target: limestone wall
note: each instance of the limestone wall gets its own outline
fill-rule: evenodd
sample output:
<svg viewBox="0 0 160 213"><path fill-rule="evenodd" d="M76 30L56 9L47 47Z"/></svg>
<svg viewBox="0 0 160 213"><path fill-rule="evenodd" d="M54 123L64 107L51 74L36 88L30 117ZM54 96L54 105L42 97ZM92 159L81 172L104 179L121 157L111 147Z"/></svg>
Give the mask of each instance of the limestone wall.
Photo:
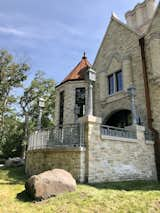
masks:
<svg viewBox="0 0 160 213"><path fill-rule="evenodd" d="M154 141L145 141L144 134L144 127L138 126L135 127L137 132L137 139L114 137L103 135L100 133L102 119L92 116L87 116L79 119L80 125L85 127L83 133L86 148L74 147L60 147L49 149L43 149L28 151L26 158L26 174L31 175L37 174L44 171L55 168L60 168L64 169L68 171L74 176L76 180L82 182L87 181L90 183L96 182L115 181L135 180L139 179L146 180L156 180L157 176L156 175L155 159L154 148Z"/></svg>
<svg viewBox="0 0 160 213"><path fill-rule="evenodd" d="M145 49L146 55L147 69L149 81L150 97L151 101L151 105L153 122L153 127L160 133L160 86L160 23L160 5L159 5L156 12L155 16L149 29L145 37L145 42L146 46Z"/></svg>
<svg viewBox="0 0 160 213"><path fill-rule="evenodd" d="M141 118L141 121L146 124L146 109L144 89L144 85L142 65L141 54L139 43L139 36L135 33L130 30L113 17L111 21L106 34L103 41L96 58L93 67L97 73L97 78L95 86L95 99L94 103L95 111L95 115L102 118L103 120L113 112L117 110L126 109L130 109L130 101L127 92L127 88L133 83L136 88L136 105L138 114ZM112 95L108 95L108 84L107 86L108 79L108 75L112 74L119 70L121 68L123 75L123 91L116 92Z"/></svg>
<svg viewBox="0 0 160 213"><path fill-rule="evenodd" d="M64 169L71 173L76 180L82 182L84 182L85 178L85 149L83 148L66 148L60 147L62 148L49 149L43 150L45 149L39 150L35 150L29 151L27 152L26 161L26 174L30 176L33 175L38 174L44 171L55 168Z"/></svg>
<svg viewBox="0 0 160 213"><path fill-rule="evenodd" d="M127 21L127 24L132 28L136 30L147 24L147 25L149 24L148 22L150 21L154 14L156 6L156 1L154 0L146 0L141 3L138 3L132 11L128 11L125 16ZM145 29L145 31L147 27L146 25ZM144 32L144 30L141 31Z"/></svg>
<svg viewBox="0 0 160 213"><path fill-rule="evenodd" d="M145 141L144 136L144 127L137 126L137 139L133 139L113 137L101 135L100 131L100 127L101 119L94 117L88 117L86 121L88 124L87 130L88 134L86 134L87 151L86 156L87 154L88 163L87 167L88 173L88 183L97 182L114 181L135 180L139 179L146 180L156 180L157 176L156 175L155 159L154 150L154 143L150 141Z"/></svg>
<svg viewBox="0 0 160 213"><path fill-rule="evenodd" d="M64 91L64 125L67 124L75 123L76 122L75 113L75 90L76 88L80 88L82 87L86 88L86 108L87 106L88 88L88 86L86 82L84 81L70 81L63 84L56 88L56 99L55 116L55 124L56 126L59 125L59 104L60 100L59 99L61 90L62 91Z"/></svg>

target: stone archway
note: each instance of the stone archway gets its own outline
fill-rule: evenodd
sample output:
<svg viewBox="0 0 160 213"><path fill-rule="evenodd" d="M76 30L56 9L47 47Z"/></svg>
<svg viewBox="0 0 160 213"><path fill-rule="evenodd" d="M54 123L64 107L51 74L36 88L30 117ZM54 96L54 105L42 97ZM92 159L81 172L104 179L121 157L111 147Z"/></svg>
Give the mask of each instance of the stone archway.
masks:
<svg viewBox="0 0 160 213"><path fill-rule="evenodd" d="M111 113L110 116L107 116L103 123L105 125L117 127L124 128L124 127L132 125L132 114L130 110L122 109L124 110L119 110Z"/></svg>

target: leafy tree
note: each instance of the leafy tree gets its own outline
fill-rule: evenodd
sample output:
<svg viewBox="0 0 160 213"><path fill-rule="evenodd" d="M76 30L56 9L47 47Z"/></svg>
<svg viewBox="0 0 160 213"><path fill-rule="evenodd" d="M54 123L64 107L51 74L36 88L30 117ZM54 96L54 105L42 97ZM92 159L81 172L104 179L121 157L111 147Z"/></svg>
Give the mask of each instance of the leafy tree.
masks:
<svg viewBox="0 0 160 213"><path fill-rule="evenodd" d="M43 97L45 104L43 111L42 118L42 128L46 128L53 127L54 125L54 116L55 96L55 82L54 80L45 78L45 74L41 71L38 71L36 74L29 87L25 88L23 96L21 96L20 100L20 104L22 109L23 115L25 118L25 135L23 145L23 155L24 157L24 152L26 148L27 143L29 134L30 131L30 133L37 127L37 123L39 114L39 99Z"/></svg>
<svg viewBox="0 0 160 213"><path fill-rule="evenodd" d="M14 62L14 57L5 50L0 50L0 145L4 144L6 139L6 135L8 131L6 123L7 117L9 112L10 114L11 110L11 106L16 100L11 91L15 88L21 87L23 82L27 77L26 73L29 68L28 64L22 63L18 63Z"/></svg>
<svg viewBox="0 0 160 213"><path fill-rule="evenodd" d="M23 129L24 125L24 122L20 121L17 117L15 113L12 113L12 115L8 116L6 119L5 123L7 131L5 143L2 144L1 150L3 154L3 157L7 158L10 157L16 157L21 155L22 149L22 142L24 137L24 133Z"/></svg>

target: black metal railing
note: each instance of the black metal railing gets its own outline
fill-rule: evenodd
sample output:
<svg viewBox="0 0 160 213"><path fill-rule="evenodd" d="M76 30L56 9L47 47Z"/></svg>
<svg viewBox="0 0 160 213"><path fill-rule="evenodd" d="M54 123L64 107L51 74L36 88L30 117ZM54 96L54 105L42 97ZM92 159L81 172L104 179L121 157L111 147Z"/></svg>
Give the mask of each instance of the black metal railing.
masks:
<svg viewBox="0 0 160 213"><path fill-rule="evenodd" d="M84 142L82 132L82 126L81 128L79 124L69 124L71 125L67 125L62 128L56 128L52 129L35 131L35 132L30 136L28 146L28 150L43 149L47 148L60 147L79 147L84 146Z"/></svg>
<svg viewBox="0 0 160 213"><path fill-rule="evenodd" d="M132 130L128 130L124 128L113 127L111 126L102 125L101 128L101 134L104 135L115 137L119 137L126 138L135 139L137 138L137 134L136 131Z"/></svg>

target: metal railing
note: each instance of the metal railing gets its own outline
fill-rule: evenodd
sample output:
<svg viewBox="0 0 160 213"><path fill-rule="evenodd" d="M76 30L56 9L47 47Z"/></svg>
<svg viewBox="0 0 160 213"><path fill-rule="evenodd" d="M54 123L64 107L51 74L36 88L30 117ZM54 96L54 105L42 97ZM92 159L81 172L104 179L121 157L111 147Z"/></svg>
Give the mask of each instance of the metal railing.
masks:
<svg viewBox="0 0 160 213"><path fill-rule="evenodd" d="M84 146L84 142L82 132L82 127L78 124L72 124L70 125L65 126L62 128L57 128L46 130L42 130L36 131L30 136L28 146L28 150L43 149L47 148L62 147L82 147Z"/></svg>
<svg viewBox="0 0 160 213"><path fill-rule="evenodd" d="M115 127L103 125L101 127L101 134L104 135L115 137L119 137L126 138L135 139L137 138L137 134L136 131L132 130L129 130L122 128Z"/></svg>

